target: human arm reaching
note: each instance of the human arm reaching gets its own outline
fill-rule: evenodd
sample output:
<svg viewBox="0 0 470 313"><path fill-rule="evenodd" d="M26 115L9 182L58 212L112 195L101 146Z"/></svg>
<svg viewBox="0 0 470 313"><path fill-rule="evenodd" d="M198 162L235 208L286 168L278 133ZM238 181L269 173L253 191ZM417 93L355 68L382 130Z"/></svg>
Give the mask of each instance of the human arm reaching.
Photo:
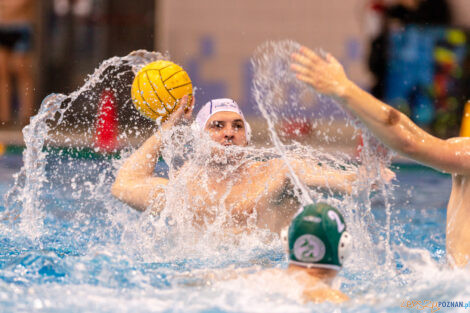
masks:
<svg viewBox="0 0 470 313"><path fill-rule="evenodd" d="M381 165L378 173L374 171L370 172L365 166L361 165L355 170L338 169L325 165L316 164L310 160L297 159L292 162L295 171L299 176L301 180L305 182L308 186L313 187L328 188L334 191L346 193L352 193L354 184L360 177L367 178L368 181L372 182L371 189L374 190L378 187L377 183L381 181L385 183L389 183L396 177L395 173L384 165Z"/></svg>
<svg viewBox="0 0 470 313"><path fill-rule="evenodd" d="M164 205L163 200L158 203L154 203L160 193L162 193L168 182L166 178L153 176L155 165L160 156L160 151L163 145L162 138L162 132L167 131L184 119L190 119L195 98L187 113L184 113L184 109L188 100L187 95L181 99L181 103L177 111L171 114L167 121L163 123L157 133L148 138L142 146L126 159L117 173L115 181L111 188L111 193L120 200L126 203L135 209L143 211L151 206L154 210L159 211Z"/></svg>
<svg viewBox="0 0 470 313"><path fill-rule="evenodd" d="M358 175L352 171L335 169L328 166L316 164L314 161L302 159L291 159L289 161L292 168L295 173L303 183L310 187L326 188L336 192L351 193L352 191L352 186Z"/></svg>
<svg viewBox="0 0 470 313"><path fill-rule="evenodd" d="M339 98L346 109L355 115L381 140L388 146L399 153L442 171L457 174L470 174L470 139L458 138L443 140L430 135L415 124L406 116L397 110L382 102L360 88L348 79L341 64L332 56L328 54L324 59L306 47L302 47L299 52L292 55L293 64L291 66L292 70L297 74L297 78L307 83L321 93Z"/></svg>
<svg viewBox="0 0 470 313"><path fill-rule="evenodd" d="M338 169L325 165L320 165L316 161L307 159L289 158L287 161L295 174L297 175L301 182L310 187L315 188L325 188L335 192L348 193L352 193L354 183L358 180L359 176L364 176L375 177L375 175L371 176L366 173L366 168L361 166L358 170L346 170ZM279 177L288 177L289 169L284 160L280 159L274 159L270 161L272 168L270 172L278 173ZM395 178L395 173L384 166L380 168L379 179L387 183ZM378 186L374 183L371 188L375 189Z"/></svg>

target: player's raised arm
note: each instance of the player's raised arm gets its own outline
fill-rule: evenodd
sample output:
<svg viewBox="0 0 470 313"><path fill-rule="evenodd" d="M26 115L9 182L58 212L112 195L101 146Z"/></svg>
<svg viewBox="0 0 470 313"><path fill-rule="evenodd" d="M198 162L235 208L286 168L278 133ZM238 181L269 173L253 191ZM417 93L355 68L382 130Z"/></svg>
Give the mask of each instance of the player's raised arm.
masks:
<svg viewBox="0 0 470 313"><path fill-rule="evenodd" d="M292 55L293 63L291 67L299 79L314 87L319 92L339 98L347 109L355 115L381 140L389 147L408 157L445 172L460 174L470 174L470 140L466 139L442 140L429 134L417 126L406 116L397 110L380 101L360 88L348 79L341 64L329 54L324 59L308 48L302 47L299 52Z"/></svg>
<svg viewBox="0 0 470 313"><path fill-rule="evenodd" d="M165 123L163 123L158 132L150 137L143 145L124 161L116 176L115 182L112 186L111 191L114 196L138 210L144 211L150 206L157 211L164 206L163 200L159 196L163 191L168 182L167 178L157 177L153 175L155 165L158 160L162 146L162 133L171 129L172 127L183 119L191 118L192 108L185 114L184 111L188 97L184 96L178 110L171 115ZM158 199L159 203L155 203Z"/></svg>

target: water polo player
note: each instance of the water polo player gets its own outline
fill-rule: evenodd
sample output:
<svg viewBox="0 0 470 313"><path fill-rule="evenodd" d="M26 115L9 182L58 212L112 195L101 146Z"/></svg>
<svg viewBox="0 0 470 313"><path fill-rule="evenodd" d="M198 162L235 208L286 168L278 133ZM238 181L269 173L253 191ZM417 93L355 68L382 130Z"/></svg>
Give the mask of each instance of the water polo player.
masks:
<svg viewBox="0 0 470 313"><path fill-rule="evenodd" d="M292 220L290 226L282 231L281 237L285 244L288 257L288 269L271 268L244 275L240 270L232 271L222 270L211 273L209 280L216 281L244 278L256 285L260 282L265 282L271 286L288 286L292 289L300 291L300 297L304 301L321 302L328 301L337 303L345 301L349 298L340 291L331 287L333 280L342 268L344 261L350 253L351 247L351 238L346 229L346 225L342 215L337 209L324 203L318 203L305 206L299 210ZM299 296L294 290L289 290L290 295ZM281 289L281 293L288 291Z"/></svg>
<svg viewBox="0 0 470 313"><path fill-rule="evenodd" d="M348 79L341 64L330 54L324 59L308 48L302 47L300 51L292 56L293 61L292 68L297 74L299 79L309 84L321 93L338 97L342 105L356 116L381 140L392 149L406 156L440 171L452 174L452 189L447 209L446 246L451 262L458 266L465 266L470 261L470 228L465 225L470 219L470 138L453 138L445 140L432 136L417 126L405 115L370 95Z"/></svg>
<svg viewBox="0 0 470 313"><path fill-rule="evenodd" d="M248 285L252 288L268 288L273 293L285 294L305 302L309 301L318 303L327 301L337 303L346 301L350 298L339 290L332 287L333 281L342 268L344 263L351 251L351 237L348 232L343 216L337 209L325 203L318 203L304 206L300 208L293 218L290 224L281 231L281 239L285 246L288 259L288 267L284 269L279 267L262 269L258 266L245 268L226 268L214 269L200 273L191 273L191 278L200 277L202 285L211 285L215 288L219 288L214 283L222 283L226 281L239 280L242 284L236 282L236 286Z"/></svg>
<svg viewBox="0 0 470 313"><path fill-rule="evenodd" d="M286 189L293 188L289 176L289 170L283 161L279 159L264 161L239 162L238 165L209 162L201 165L196 162L187 161L174 175L170 175L173 180L181 180L177 186L185 188L173 194L172 199L166 198L166 191L170 182L167 178L154 176L154 168L163 146L162 134L185 119L190 119L192 108L185 114L183 108L187 106L187 97L183 97L180 107L161 126L157 133L152 136L123 163L117 174L111 191L114 196L138 210L145 210L149 208L156 212L160 212L168 201L180 200L187 209L194 211L194 219L198 224L211 223L222 211L230 217L231 228L246 227L250 217L255 217L255 225L279 232L296 210L298 203L294 198L286 196ZM245 146L249 143L250 131L249 126L236 102L229 99L215 99L204 105L196 117L196 127L209 135L211 139L219 144L222 150L228 146ZM351 188L350 184L356 179L356 173L336 170L319 166L316 162L293 158L291 165L301 181L308 186L329 188L347 193ZM180 195L182 199L175 199L175 194Z"/></svg>
<svg viewBox="0 0 470 313"><path fill-rule="evenodd" d="M289 275L297 280L304 287L303 295L306 300L317 302L325 301L340 302L347 300L349 298L338 290L333 289L329 286L332 280L337 274L350 251L350 236L346 231L346 225L340 212L331 206L323 203L308 205L302 208L293 219L289 227L287 237L289 264L287 271Z"/></svg>

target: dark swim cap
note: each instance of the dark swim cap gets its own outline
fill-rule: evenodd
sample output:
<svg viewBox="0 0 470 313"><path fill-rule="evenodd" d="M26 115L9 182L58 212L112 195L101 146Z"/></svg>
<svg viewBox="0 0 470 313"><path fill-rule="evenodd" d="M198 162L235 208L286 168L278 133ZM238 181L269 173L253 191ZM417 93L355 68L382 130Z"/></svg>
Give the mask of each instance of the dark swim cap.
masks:
<svg viewBox="0 0 470 313"><path fill-rule="evenodd" d="M289 258L289 262L293 264L309 268L313 267L340 270L345 257L349 249L350 237L346 231L346 226L343 218L340 212L331 206L323 203L306 205L297 214L292 221L288 231Z"/></svg>

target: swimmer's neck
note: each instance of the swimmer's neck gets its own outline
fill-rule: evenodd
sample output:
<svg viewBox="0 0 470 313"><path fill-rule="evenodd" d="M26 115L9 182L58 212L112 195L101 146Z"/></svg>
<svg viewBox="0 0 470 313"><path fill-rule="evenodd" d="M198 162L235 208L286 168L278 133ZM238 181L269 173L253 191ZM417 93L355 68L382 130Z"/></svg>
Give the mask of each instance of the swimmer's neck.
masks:
<svg viewBox="0 0 470 313"><path fill-rule="evenodd" d="M335 276L337 275L337 271L329 269L317 268L308 268L292 264L289 264L288 267L287 272L291 274L303 273L322 281L325 283L330 284Z"/></svg>
<svg viewBox="0 0 470 313"><path fill-rule="evenodd" d="M234 175L238 175L246 169L245 163L240 160L236 160L232 162L223 163L214 161L207 163L208 167L206 168L207 172L211 175L218 175L222 174L225 178L231 177Z"/></svg>

